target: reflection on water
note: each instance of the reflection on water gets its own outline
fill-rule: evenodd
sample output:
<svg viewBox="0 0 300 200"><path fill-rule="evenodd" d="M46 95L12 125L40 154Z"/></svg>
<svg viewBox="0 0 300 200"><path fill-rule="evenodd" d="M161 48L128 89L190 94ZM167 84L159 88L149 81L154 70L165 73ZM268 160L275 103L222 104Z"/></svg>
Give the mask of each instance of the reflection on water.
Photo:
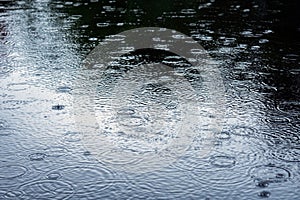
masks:
<svg viewBox="0 0 300 200"><path fill-rule="evenodd" d="M155 199L159 198L198 199L253 199L262 198L285 199L299 199L300 126L299 31L300 27L297 1L284 2L274 0L268 1L220 1L216 0L194 1L169 0L163 1L100 1L96 0L84 1L79 0L59 1L43 0L25 1L6 1L0 0L0 147L0 199L115 199L121 197L125 199ZM203 137L195 137L187 152L169 166L157 171L141 174L129 173L111 168L94 158L93 153L85 149L82 144L82 134L76 127L73 106L76 77L80 76L81 62L88 53L104 38L131 29L145 26L154 26L174 29L192 37L204 47L219 65L226 91L226 121L222 132L216 132L211 143L211 151L204 157L194 156L203 149ZM153 104L166 108L165 119L170 124L175 125L182 117L176 111L180 105L168 86L150 83L142 85L135 95L135 104L130 107L121 107L117 111L119 128L126 130L134 127L145 128L144 123L161 115L140 116L148 106L135 108L142 103ZM167 55L164 59L152 58L165 64L175 63L183 68L189 64L174 55ZM123 57L124 62L118 63L123 67L134 58L139 58L143 64L145 55L139 54L127 54ZM113 73L120 73L119 68L110 67L111 73L104 84L113 83ZM120 92L126 95L126 85L129 81L125 85L119 84ZM198 75L191 70L188 74L193 81ZM142 80L144 72L140 72L137 79ZM156 144L161 144L168 138L164 137ZM131 70L132 79L137 75Z"/></svg>

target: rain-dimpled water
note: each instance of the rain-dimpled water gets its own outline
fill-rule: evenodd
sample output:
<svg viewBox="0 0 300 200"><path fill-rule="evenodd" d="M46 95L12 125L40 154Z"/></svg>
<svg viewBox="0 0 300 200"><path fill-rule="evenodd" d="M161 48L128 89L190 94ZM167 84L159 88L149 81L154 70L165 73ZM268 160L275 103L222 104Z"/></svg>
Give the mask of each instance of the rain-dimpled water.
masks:
<svg viewBox="0 0 300 200"><path fill-rule="evenodd" d="M152 1L138 0L117 1L83 0L56 1L52 0L0 0L0 199L75 199L277 199L300 199L300 191L300 39L299 7L297 1L257 0L249 1L193 0L189 1L175 0ZM156 45L157 49L144 49L135 51L134 47L122 43L126 31L139 29L147 26L150 32L170 30L173 34L167 42L186 41L187 46L198 45L202 48L192 48L189 53L196 57L188 58L170 51L167 45ZM123 44L122 49L112 49L112 63L96 63L91 53L96 48L105 50L103 44ZM192 63L204 53L209 60L198 68ZM162 37L153 36L153 43L161 44Z"/></svg>

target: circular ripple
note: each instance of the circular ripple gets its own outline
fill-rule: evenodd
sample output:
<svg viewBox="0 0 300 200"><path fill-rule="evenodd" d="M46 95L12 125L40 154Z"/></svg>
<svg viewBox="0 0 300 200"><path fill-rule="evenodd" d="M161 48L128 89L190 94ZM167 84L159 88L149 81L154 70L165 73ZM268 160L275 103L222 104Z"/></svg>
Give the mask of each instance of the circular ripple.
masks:
<svg viewBox="0 0 300 200"><path fill-rule="evenodd" d="M31 162L32 161L42 161L43 160L48 156L44 153L34 153L32 154L31 154L28 156Z"/></svg>
<svg viewBox="0 0 300 200"><path fill-rule="evenodd" d="M190 158L189 160L183 159L181 163L177 163L176 167L180 169L185 171L190 178L198 182L202 185L207 186L207 191L216 190L221 191L230 187L239 188L246 187L252 183L252 179L248 175L249 170L260 163L260 155L262 155L263 150L262 148L264 147L262 141L255 138L237 137L233 137L229 140L223 140L223 143L221 145L215 146L215 150L209 158L203 159L198 160L194 158Z"/></svg>
<svg viewBox="0 0 300 200"><path fill-rule="evenodd" d="M58 158L56 157L61 157L67 155L68 151L65 147L59 146L51 146L53 147L49 147L45 149L45 154L49 157Z"/></svg>
<svg viewBox="0 0 300 200"><path fill-rule="evenodd" d="M13 73L13 68L10 66L9 65L5 65L1 64L0 69L0 77L4 77L8 76L12 71Z"/></svg>
<svg viewBox="0 0 300 200"><path fill-rule="evenodd" d="M146 121L144 118L137 116L130 115L126 116L122 116L118 117L119 121L120 124L124 126L131 127L141 126L145 125Z"/></svg>
<svg viewBox="0 0 300 200"><path fill-rule="evenodd" d="M56 91L59 93L70 93L72 90L73 89L67 86L60 86L62 87L58 87Z"/></svg>
<svg viewBox="0 0 300 200"><path fill-rule="evenodd" d="M7 122L4 120L0 120L0 130L2 130L8 128Z"/></svg>
<svg viewBox="0 0 300 200"><path fill-rule="evenodd" d="M2 105L4 109L9 110L19 109L25 105L29 104L30 102L31 104L31 101L19 100L4 100L6 101L2 101Z"/></svg>
<svg viewBox="0 0 300 200"><path fill-rule="evenodd" d="M20 191L7 191L9 192L5 192L5 194L3 196L4 199L22 199L22 197L23 193Z"/></svg>
<svg viewBox="0 0 300 200"><path fill-rule="evenodd" d="M68 199L74 194L74 190L73 186L69 183L60 181L48 180L43 180L39 181L36 181L27 183L21 186L20 185L20 189L23 193L22 199L26 199L30 200L35 199L50 199L57 200Z"/></svg>
<svg viewBox="0 0 300 200"><path fill-rule="evenodd" d="M236 162L235 157L227 156L214 156L210 158L210 163L215 167L220 167L229 168L234 166Z"/></svg>
<svg viewBox="0 0 300 200"><path fill-rule="evenodd" d="M58 169L50 172L46 176L51 179L54 178L61 180L65 180L73 184L75 190L77 195L87 196L91 194L95 195L97 192L105 190L113 185L114 181L116 181L115 174L111 171L102 166L95 166L93 165L87 166L84 164L81 165L71 166Z"/></svg>
<svg viewBox="0 0 300 200"><path fill-rule="evenodd" d="M291 146L299 144L300 140L300 136L295 132L291 132L288 128L289 127L285 126L285 129L276 130L268 130L270 129L264 130L262 131L262 135L266 142L269 146L269 150L273 152L275 152L279 150L277 149L283 146Z"/></svg>
<svg viewBox="0 0 300 200"><path fill-rule="evenodd" d="M87 70L83 70L78 80L78 89L74 89L76 114L75 118L78 126L83 134L82 140L85 146L99 161L124 171L139 173L158 170L169 165L185 153L196 136L201 134L206 140L213 137L213 133L220 131L224 113L224 87L220 73L217 67L218 63L211 60L202 47L190 37L185 36L181 39L170 42L169 37L177 33L174 30L146 27L122 32L124 41L105 41L95 48L87 57L84 63ZM175 67L166 65L160 62L147 62L153 59L152 52L158 53L168 48L170 54L179 55L183 60L187 61L189 65L180 70ZM210 148L198 148L197 155L202 157L208 153ZM119 112L118 110L130 106L134 107L135 111ZM189 49L201 49L201 56L191 53ZM129 62L136 57L138 62ZM139 58L143 53L147 58ZM153 38L159 38L161 39L154 42ZM98 82L90 81L97 78ZM97 70L91 70L98 66Z"/></svg>
<svg viewBox="0 0 300 200"><path fill-rule="evenodd" d="M296 146L292 147L283 147L274 152L272 155L275 157L288 162L300 162L300 146Z"/></svg>
<svg viewBox="0 0 300 200"><path fill-rule="evenodd" d="M8 123L4 120L0 120L0 136L7 136L15 134L17 132L13 129L10 129Z"/></svg>
<svg viewBox="0 0 300 200"><path fill-rule="evenodd" d="M250 175L254 180L259 182L260 183L264 182L273 183L278 183L287 181L291 176L291 174L288 169L287 169L273 165L269 164L271 165L265 165L257 166L251 169L250 171Z"/></svg>
<svg viewBox="0 0 300 200"><path fill-rule="evenodd" d="M49 173L46 177L48 178L46 179L52 180L56 180L60 178L61 178L61 174L57 173L58 172L52 172L54 173Z"/></svg>
<svg viewBox="0 0 300 200"><path fill-rule="evenodd" d="M23 82L21 83L12 83L7 85L7 88L12 91L21 91L26 90L31 86L27 84L29 83Z"/></svg>
<svg viewBox="0 0 300 200"><path fill-rule="evenodd" d="M300 102L296 101L283 101L285 102L280 102L277 106L276 108L280 111L287 114L291 116L299 116L300 114Z"/></svg>
<svg viewBox="0 0 300 200"><path fill-rule="evenodd" d="M15 178L20 177L26 174L27 170L28 171L26 167L18 165L7 165L5 166L0 166L0 179L11 179Z"/></svg>
<svg viewBox="0 0 300 200"><path fill-rule="evenodd" d="M251 127L243 126L236 126L232 129L231 133L238 136L253 137L255 136L256 131L257 130Z"/></svg>
<svg viewBox="0 0 300 200"><path fill-rule="evenodd" d="M222 140L229 140L231 137L229 132L222 131L221 133L217 133L216 136L217 139Z"/></svg>
<svg viewBox="0 0 300 200"><path fill-rule="evenodd" d="M280 124L284 125L289 123L293 120L292 119L284 116L268 116L266 120L267 123L277 124L276 125Z"/></svg>
<svg viewBox="0 0 300 200"><path fill-rule="evenodd" d="M0 136L7 136L14 135L18 132L16 130L12 129L1 129L0 127Z"/></svg>
<svg viewBox="0 0 300 200"><path fill-rule="evenodd" d="M63 139L63 141L71 143L73 143L81 141L82 135L80 132L71 132L69 131L65 133Z"/></svg>

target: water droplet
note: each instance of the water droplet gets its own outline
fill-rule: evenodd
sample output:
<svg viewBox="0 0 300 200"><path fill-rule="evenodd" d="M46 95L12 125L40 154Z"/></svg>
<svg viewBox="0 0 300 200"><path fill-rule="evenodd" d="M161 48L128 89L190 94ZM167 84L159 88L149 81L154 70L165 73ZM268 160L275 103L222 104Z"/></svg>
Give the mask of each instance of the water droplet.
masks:
<svg viewBox="0 0 300 200"><path fill-rule="evenodd" d="M265 188L269 186L269 182L267 179L266 181L264 180L262 181L258 181L256 185L258 186L256 187Z"/></svg>
<svg viewBox="0 0 300 200"><path fill-rule="evenodd" d="M240 33L240 34L246 37L252 37L253 35L252 31L248 30L246 30Z"/></svg>
<svg viewBox="0 0 300 200"><path fill-rule="evenodd" d="M271 193L268 191L263 191L259 193L258 192L258 196L263 198L267 198L270 197Z"/></svg>
<svg viewBox="0 0 300 200"><path fill-rule="evenodd" d="M87 40L91 41L98 41L98 38L92 37Z"/></svg>
<svg viewBox="0 0 300 200"><path fill-rule="evenodd" d="M260 44L264 44L269 42L269 40L267 39L260 39L259 42Z"/></svg>
<svg viewBox="0 0 300 200"><path fill-rule="evenodd" d="M60 104L52 106L52 110L62 110L66 107L63 105L58 105Z"/></svg>
<svg viewBox="0 0 300 200"><path fill-rule="evenodd" d="M262 33L267 34L273 33L273 31L271 30L266 30Z"/></svg>
<svg viewBox="0 0 300 200"><path fill-rule="evenodd" d="M86 156L90 156L91 154L91 152L89 151L84 151L83 155Z"/></svg>

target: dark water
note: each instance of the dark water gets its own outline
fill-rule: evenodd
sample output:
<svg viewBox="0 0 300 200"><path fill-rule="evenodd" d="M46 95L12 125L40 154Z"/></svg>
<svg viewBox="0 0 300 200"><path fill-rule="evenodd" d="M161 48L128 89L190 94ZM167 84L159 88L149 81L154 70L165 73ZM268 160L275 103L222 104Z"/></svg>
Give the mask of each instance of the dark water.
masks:
<svg viewBox="0 0 300 200"><path fill-rule="evenodd" d="M40 0L10 1L0 0L0 136L0 199L258 199L262 198L279 199L300 199L300 66L300 28L299 3L295 0L286 2L277 0L246 1L196 0L188 1L174 0L100 1L96 0L84 1L62 1ZM73 103L79 95L74 92L79 87L77 77L89 77L82 67L82 61L94 47L106 37L127 30L141 27L163 27L176 30L190 36L206 49L218 66L224 83L225 95L225 113L223 131L215 131L212 138L202 137L200 129L193 130L195 136L186 152L169 165L157 170L144 173L135 173L115 168L108 164L109 159L103 155L104 161L95 157L95 152L85 148L82 142L82 132L78 130L74 106L81 106ZM146 84L134 93L138 100L126 110L122 106L105 103L126 90L126 84L148 77L149 73L139 69L131 69L132 78L118 85L121 89L107 93L100 93L104 83L109 85L113 78L109 76L106 82L99 81L99 93L96 108L109 110L103 119L114 128L114 123L120 123L118 133L129 131L142 134L148 130L167 133L174 131L182 119L181 114L185 111L180 106L179 97L173 94L171 89L158 84ZM167 62L174 55L148 51L126 54L124 62L119 63L118 67L135 65L136 58L143 60L143 64L153 62ZM147 151L155 146L159 147L174 136L165 134L159 142L138 143L139 140L121 141L121 135L114 135L115 142L122 142L134 145L131 149L124 144L124 149L139 152ZM123 117L114 122L110 109L120 107L118 114ZM189 65L186 61L175 58L174 65ZM157 120L150 126L145 125L145 120L151 122L151 118ZM191 82L201 83L202 79L190 78ZM177 90L186 91L185 87L179 84ZM158 105L157 110L151 111L151 105ZM133 160L131 166L138 166L138 162ZM150 108L146 118L144 110ZM208 118L218 117L218 112ZM202 154L208 145L210 150ZM191 71L191 77L198 76ZM163 129L161 123L168 127Z"/></svg>

